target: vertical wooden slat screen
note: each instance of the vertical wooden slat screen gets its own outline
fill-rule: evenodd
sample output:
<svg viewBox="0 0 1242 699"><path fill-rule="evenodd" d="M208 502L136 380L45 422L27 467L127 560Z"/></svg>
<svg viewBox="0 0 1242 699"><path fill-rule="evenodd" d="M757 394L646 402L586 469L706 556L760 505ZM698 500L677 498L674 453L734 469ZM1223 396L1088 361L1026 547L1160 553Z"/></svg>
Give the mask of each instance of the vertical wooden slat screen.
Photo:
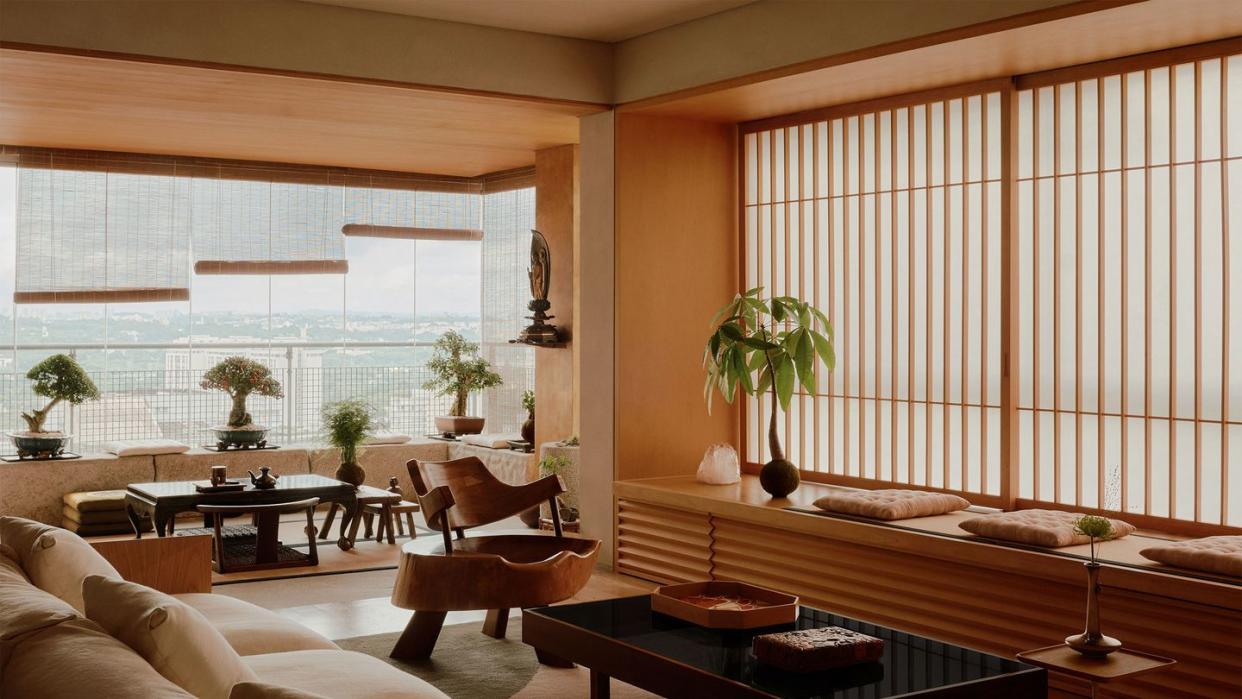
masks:
<svg viewBox="0 0 1242 699"><path fill-rule="evenodd" d="M1208 524L1242 526L1242 493L1228 487L1242 476L1242 387L1230 354L1242 338L1237 279L1242 270L1237 241L1230 240L1242 158L1241 55L1081 72L1060 82L1018 81L1018 244L1032 271L1017 274L1019 382L1018 406L1019 505L1070 506Z"/></svg>
<svg viewBox="0 0 1242 699"><path fill-rule="evenodd" d="M1242 373L1234 356L1242 345L1242 243L1230 237L1238 229L1242 178L1242 56L1236 41L1187 47L1087 66L841 106L743 124L744 283L813 300L835 323L837 371L821 379L817 396L799 394L784 422L785 451L809 478L852 485L900 484L964 493L980 504L1121 512L1153 527L1163 520L1194 532L1242 523ZM746 402L746 462L767 461L765 430L772 401L766 396Z"/></svg>
<svg viewBox="0 0 1242 699"><path fill-rule="evenodd" d="M792 294L815 302L835 322L838 370L820 381L816 395L798 394L785 419L782 437L789 457L805 471L849 482L900 483L973 494L978 502L998 502L1001 490L1001 273L1003 93L1009 83L994 81L815 114L775 126L749 125L743 132L745 286L764 286L769 294ZM772 408L770 397L759 397L746 401L746 461L760 464L768 459L764 427Z"/></svg>

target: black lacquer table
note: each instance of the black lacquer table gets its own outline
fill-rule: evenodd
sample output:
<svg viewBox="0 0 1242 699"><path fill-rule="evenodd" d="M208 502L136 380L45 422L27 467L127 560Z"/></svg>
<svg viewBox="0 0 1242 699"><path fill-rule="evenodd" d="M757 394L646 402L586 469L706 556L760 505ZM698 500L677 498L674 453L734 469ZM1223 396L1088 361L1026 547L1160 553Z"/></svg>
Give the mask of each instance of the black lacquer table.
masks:
<svg viewBox="0 0 1242 699"><path fill-rule="evenodd" d="M127 486L125 500L127 513L137 538L141 538L141 519L144 515L152 518L156 533L162 537L172 533L175 514L193 510L200 504L227 505L252 505L279 504L317 497L323 503L339 503L345 510L341 537L336 544L346 551L353 546L345 534L344 524L353 520L359 514L355 487L347 483L322 476L310 474L282 475L273 489L258 489L248 485L242 490L211 493L198 492L195 481L177 481L131 484Z"/></svg>
<svg viewBox="0 0 1242 699"><path fill-rule="evenodd" d="M885 699L889 697L1043 699L1047 696L1047 672L1042 668L803 606L795 624L744 631L706 629L651 611L649 595L594 602L527 609L523 613L523 641L535 647L545 664L580 663L591 670L591 696L600 699L608 696L610 677L667 697L745 697ZM751 651L751 640L757 634L837 625L885 640L884 656L878 661L814 674L789 673L759 664Z"/></svg>

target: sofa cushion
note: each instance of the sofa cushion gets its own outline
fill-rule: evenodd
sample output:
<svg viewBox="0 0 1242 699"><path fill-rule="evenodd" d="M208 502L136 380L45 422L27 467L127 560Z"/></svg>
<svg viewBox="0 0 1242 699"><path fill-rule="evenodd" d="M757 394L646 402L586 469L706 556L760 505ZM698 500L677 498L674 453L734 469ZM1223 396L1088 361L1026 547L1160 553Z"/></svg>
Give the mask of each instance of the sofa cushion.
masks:
<svg viewBox="0 0 1242 699"><path fill-rule="evenodd" d="M322 649L337 649L336 645L326 638L304 626L271 611L244 601L224 595L207 593L189 593L176 595L176 599L199 611L223 636L238 654L243 656L299 650Z"/></svg>
<svg viewBox="0 0 1242 699"><path fill-rule="evenodd" d="M1166 543L1142 549L1139 554L1150 560L1169 565L1205 572L1238 577L1242 577L1242 535L1214 536L1198 539Z"/></svg>
<svg viewBox="0 0 1242 699"><path fill-rule="evenodd" d="M0 659L0 697L38 697L42 699L80 699L84 697L141 697L145 699L182 699L193 696L166 679L123 643L107 634L97 624L85 619L73 619L22 637L16 642L0 643L3 653Z"/></svg>
<svg viewBox="0 0 1242 699"><path fill-rule="evenodd" d="M103 451L121 456L134 456L184 453L190 450L190 446L179 441L167 439L143 439L138 440L119 440L108 442L103 445Z"/></svg>
<svg viewBox="0 0 1242 699"><path fill-rule="evenodd" d="M976 535L996 539L1052 548L1090 543L1090 537L1075 532L1074 525L1083 514L1054 510L1031 509L985 515L960 522L959 527ZM1121 520L1109 519L1114 532L1108 539L1121 538L1135 532L1135 527Z"/></svg>
<svg viewBox="0 0 1242 699"><path fill-rule="evenodd" d="M164 677L201 699L225 699L236 682L257 679L224 638L201 613L168 595L135 583L99 576L88 576L83 584L87 616L139 654Z"/></svg>
<svg viewBox="0 0 1242 699"><path fill-rule="evenodd" d="M447 697L427 682L399 670L378 659L359 653L340 650L305 650L245 657L244 661L261 681L340 699L393 699L402 698Z"/></svg>
<svg viewBox="0 0 1242 699"><path fill-rule="evenodd" d="M121 578L115 568L88 543L76 534L57 528L49 527L35 541L22 563L23 568L33 584L63 600L79 611L83 611L82 582L88 575L96 575Z"/></svg>
<svg viewBox="0 0 1242 699"><path fill-rule="evenodd" d="M16 638L25 634L72 619L79 618L78 612L66 602L34 586L28 579L16 561L0 554L0 642Z"/></svg>
<svg viewBox="0 0 1242 699"><path fill-rule="evenodd" d="M9 516L0 516L0 542L9 550L6 554L24 566L35 541L43 534L54 529L52 526L21 517Z"/></svg>
<svg viewBox="0 0 1242 699"><path fill-rule="evenodd" d="M964 509L970 506L970 502L956 495L904 489L879 489L875 490L836 490L813 501L816 507L823 510L882 520L898 520L943 514Z"/></svg>
<svg viewBox="0 0 1242 699"><path fill-rule="evenodd" d="M269 683L260 681L256 682L245 682L239 683L233 687L229 699L328 699L322 695Z"/></svg>

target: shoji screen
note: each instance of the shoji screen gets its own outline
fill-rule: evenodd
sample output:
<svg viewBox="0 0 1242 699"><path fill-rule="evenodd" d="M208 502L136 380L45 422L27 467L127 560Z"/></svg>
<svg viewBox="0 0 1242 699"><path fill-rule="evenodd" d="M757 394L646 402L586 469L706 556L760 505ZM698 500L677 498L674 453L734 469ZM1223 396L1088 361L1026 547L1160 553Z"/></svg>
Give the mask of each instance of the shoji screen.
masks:
<svg viewBox="0 0 1242 699"><path fill-rule="evenodd" d="M1017 426L1020 498L1209 523L1242 525L1242 241L1238 240L1242 168L1242 55L1125 71L1081 73L1055 81L1021 80L1018 95L1018 256L1028 263L1015 270L1019 308Z"/></svg>
<svg viewBox="0 0 1242 699"><path fill-rule="evenodd" d="M816 396L799 393L786 417L783 438L788 456L805 471L832 475L835 480L904 483L971 493L978 502L994 502L1001 492L1000 381L1001 125L1004 82L822 112L786 122L750 124L743 136L743 275L747 287L766 286L766 295L791 295L812 301L827 313L836 331L837 370L827 377L822 372ZM772 401L767 396L746 406L746 459L753 464L767 461L764 431Z"/></svg>

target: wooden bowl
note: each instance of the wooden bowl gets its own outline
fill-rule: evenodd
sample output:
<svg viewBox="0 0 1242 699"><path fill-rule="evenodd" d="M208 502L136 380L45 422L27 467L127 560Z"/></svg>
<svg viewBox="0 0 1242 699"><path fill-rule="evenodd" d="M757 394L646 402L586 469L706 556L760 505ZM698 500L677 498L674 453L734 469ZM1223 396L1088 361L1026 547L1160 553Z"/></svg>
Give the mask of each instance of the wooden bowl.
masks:
<svg viewBox="0 0 1242 699"><path fill-rule="evenodd" d="M668 585L657 588L651 597L652 610L707 628L732 629L751 629L793 623L798 617L798 597L741 582L729 581L707 581ZM766 605L748 610L732 610L712 609L689 602L685 599L699 595L747 598Z"/></svg>

